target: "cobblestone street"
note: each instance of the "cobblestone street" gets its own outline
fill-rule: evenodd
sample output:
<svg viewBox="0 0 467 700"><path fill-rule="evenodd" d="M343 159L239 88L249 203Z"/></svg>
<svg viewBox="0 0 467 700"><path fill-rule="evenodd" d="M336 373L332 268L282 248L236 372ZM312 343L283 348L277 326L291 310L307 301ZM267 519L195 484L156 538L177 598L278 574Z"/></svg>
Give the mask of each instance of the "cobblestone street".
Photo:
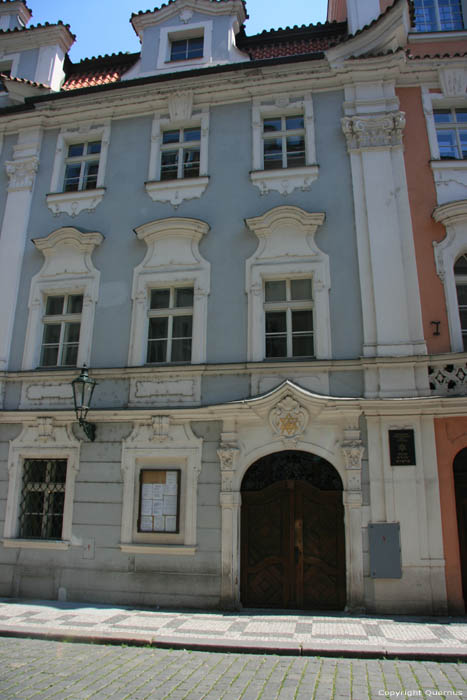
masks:
<svg viewBox="0 0 467 700"><path fill-rule="evenodd" d="M39 640L1 638L0 643L0 697L4 700L42 698L74 700L109 698L113 700L143 700L147 698L174 700L327 700L342 698L349 700L363 700L387 697L467 697L467 668L466 664L407 661L342 659L311 657L307 658L267 655L215 653L55 642Z"/></svg>

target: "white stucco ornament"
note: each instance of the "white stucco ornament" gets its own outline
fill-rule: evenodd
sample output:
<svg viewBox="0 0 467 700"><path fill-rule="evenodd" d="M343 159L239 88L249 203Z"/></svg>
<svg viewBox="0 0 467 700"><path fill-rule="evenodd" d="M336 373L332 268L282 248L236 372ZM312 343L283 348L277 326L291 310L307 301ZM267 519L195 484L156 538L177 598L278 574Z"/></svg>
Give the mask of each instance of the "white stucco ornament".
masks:
<svg viewBox="0 0 467 700"><path fill-rule="evenodd" d="M309 419L309 415L305 408L298 403L292 396L288 395L282 400L277 405L269 414L269 422L274 432L283 439L289 441L295 441L302 435L307 425Z"/></svg>

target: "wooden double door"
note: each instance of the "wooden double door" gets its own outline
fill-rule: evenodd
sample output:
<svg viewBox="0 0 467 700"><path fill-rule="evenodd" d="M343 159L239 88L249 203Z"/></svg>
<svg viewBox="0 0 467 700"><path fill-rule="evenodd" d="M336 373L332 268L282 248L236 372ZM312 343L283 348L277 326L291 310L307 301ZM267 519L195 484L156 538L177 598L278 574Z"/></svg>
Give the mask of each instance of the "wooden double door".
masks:
<svg viewBox="0 0 467 700"><path fill-rule="evenodd" d="M342 491L324 491L305 481L288 479L271 484L260 490L242 492L241 544L241 602L247 607L336 610L345 608L346 597L345 552Z"/></svg>
<svg viewBox="0 0 467 700"><path fill-rule="evenodd" d="M459 541L461 570L463 595L466 613L467 613L467 449L463 449L456 457L454 461L454 478Z"/></svg>

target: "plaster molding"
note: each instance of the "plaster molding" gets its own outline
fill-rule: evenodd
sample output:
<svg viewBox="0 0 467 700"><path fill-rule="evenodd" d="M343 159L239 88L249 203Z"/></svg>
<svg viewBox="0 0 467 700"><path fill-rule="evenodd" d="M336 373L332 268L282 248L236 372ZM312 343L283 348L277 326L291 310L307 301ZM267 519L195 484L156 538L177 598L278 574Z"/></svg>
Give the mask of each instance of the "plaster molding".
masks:
<svg viewBox="0 0 467 700"><path fill-rule="evenodd" d="M450 98L465 98L467 90L467 68L464 66L455 67L451 65L437 69L442 90L444 96Z"/></svg>
<svg viewBox="0 0 467 700"><path fill-rule="evenodd" d="M132 433L122 442L122 454L123 500L121 530L121 546L162 545L182 545L195 546L197 539L197 483L201 468L201 460L203 440L194 436L188 421L178 424L165 422L163 433L167 437L158 444L159 434L155 435L153 418L149 421L135 421ZM180 533L145 533L137 532L137 524L139 497L139 474L142 468L181 469L180 511L179 515Z"/></svg>
<svg viewBox="0 0 467 700"><path fill-rule="evenodd" d="M152 221L135 229L138 239L146 242L147 250L145 258L134 270L132 291L133 309L128 364L132 366L145 364L146 357L147 320L148 298L150 289L157 286L193 283L194 291L192 350L191 363L196 364L205 361L206 348L207 300L210 290L210 263L204 259L199 251L199 241L209 230L209 224L196 219L174 217Z"/></svg>
<svg viewBox="0 0 467 700"><path fill-rule="evenodd" d="M62 214L66 214L71 217L75 217L84 211L94 211L103 199L106 191L104 187L92 190L89 190L47 194L46 201L49 208L55 216Z"/></svg>
<svg viewBox="0 0 467 700"><path fill-rule="evenodd" d="M319 226L324 224L325 213L310 213L293 206L281 206L270 210L260 217L247 219L246 224L257 237L259 242L256 251L246 262L246 291L249 299L248 356L249 361L260 361L264 359L265 349L263 291L264 282L268 279L281 277L288 278L308 276L312 277L312 291L316 332L315 354L317 358L331 357L331 342L329 306L330 273L328 256L317 247L314 237Z"/></svg>
<svg viewBox="0 0 467 700"><path fill-rule="evenodd" d="M296 443L303 434L307 426L310 417L308 411L297 401L290 395L286 395L269 414L269 422L273 432L283 440L285 445Z"/></svg>
<svg viewBox="0 0 467 700"><path fill-rule="evenodd" d="M319 166L314 165L297 168L254 171L250 172L250 177L252 184L258 187L261 195L267 194L271 191L276 191L285 196L297 189L304 191L309 191L313 182L318 178L319 172Z"/></svg>
<svg viewBox="0 0 467 700"><path fill-rule="evenodd" d="M77 365L89 364L95 307L98 298L100 273L94 266L91 257L95 247L101 244L104 239L101 233L82 233L73 227L63 227L42 238L33 239L34 246L44 254L44 262L40 271L32 278L29 299L29 312L22 366L23 370L36 368L39 363L39 357L45 299L47 294L81 293L84 297L81 319L80 341L77 361Z"/></svg>
<svg viewBox="0 0 467 700"><path fill-rule="evenodd" d="M150 181L145 183L145 188L147 193L153 201L164 202L170 202L176 209L185 200L200 198L206 189L209 183L209 176L184 179L181 178L173 181Z"/></svg>
<svg viewBox="0 0 467 700"><path fill-rule="evenodd" d="M168 96L168 106L170 118L172 122L180 122L189 120L192 118L193 104L193 91L187 91L185 92L177 92Z"/></svg>
<svg viewBox="0 0 467 700"><path fill-rule="evenodd" d="M18 537L20 495L22 483L22 467L25 459L67 459L67 468L61 544L72 541L72 516L75 482L80 463L80 442L73 434L70 422L65 423L56 421L51 417L40 416L34 420L30 420L23 424L23 429L19 436L10 442L8 460L9 478L7 502L5 516L4 535L6 539L13 540Z"/></svg>
<svg viewBox="0 0 467 700"><path fill-rule="evenodd" d="M348 152L370 149L402 146L402 140L403 130L405 126L405 115L401 112L364 115L358 115L350 117L344 117L341 121L344 134L347 140Z"/></svg>
<svg viewBox="0 0 467 700"><path fill-rule="evenodd" d="M241 0L231 0L227 3L214 3L209 0L178 0L175 6L171 3L164 5L156 11L137 14L133 14L130 21L136 33L140 36L145 29L152 26L163 23L170 19L179 17L184 24L187 21L181 17L186 17L189 12L215 16L228 15L236 15L240 26L244 23L247 17L244 5Z"/></svg>
<svg viewBox="0 0 467 700"><path fill-rule="evenodd" d="M39 160L37 156L30 156L32 157L10 161L6 161L6 169L9 180L8 192L15 192L24 190L28 191L32 191L36 175L39 165Z"/></svg>

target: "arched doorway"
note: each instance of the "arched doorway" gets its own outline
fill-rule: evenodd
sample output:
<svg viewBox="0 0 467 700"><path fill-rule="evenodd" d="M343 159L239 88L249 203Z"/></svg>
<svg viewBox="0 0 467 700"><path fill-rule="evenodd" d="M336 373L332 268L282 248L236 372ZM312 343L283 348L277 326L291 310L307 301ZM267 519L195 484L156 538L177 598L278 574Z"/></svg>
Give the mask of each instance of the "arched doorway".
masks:
<svg viewBox="0 0 467 700"><path fill-rule="evenodd" d="M458 529L462 583L462 588L465 605L467 609L467 448L465 448L456 455L453 465L455 489L456 506Z"/></svg>
<svg viewBox="0 0 467 700"><path fill-rule="evenodd" d="M246 607L337 610L345 608L346 589L343 489L341 478L333 466L323 458L300 451L287 450L269 455L260 459L249 468L242 481L241 542L241 602Z"/></svg>

